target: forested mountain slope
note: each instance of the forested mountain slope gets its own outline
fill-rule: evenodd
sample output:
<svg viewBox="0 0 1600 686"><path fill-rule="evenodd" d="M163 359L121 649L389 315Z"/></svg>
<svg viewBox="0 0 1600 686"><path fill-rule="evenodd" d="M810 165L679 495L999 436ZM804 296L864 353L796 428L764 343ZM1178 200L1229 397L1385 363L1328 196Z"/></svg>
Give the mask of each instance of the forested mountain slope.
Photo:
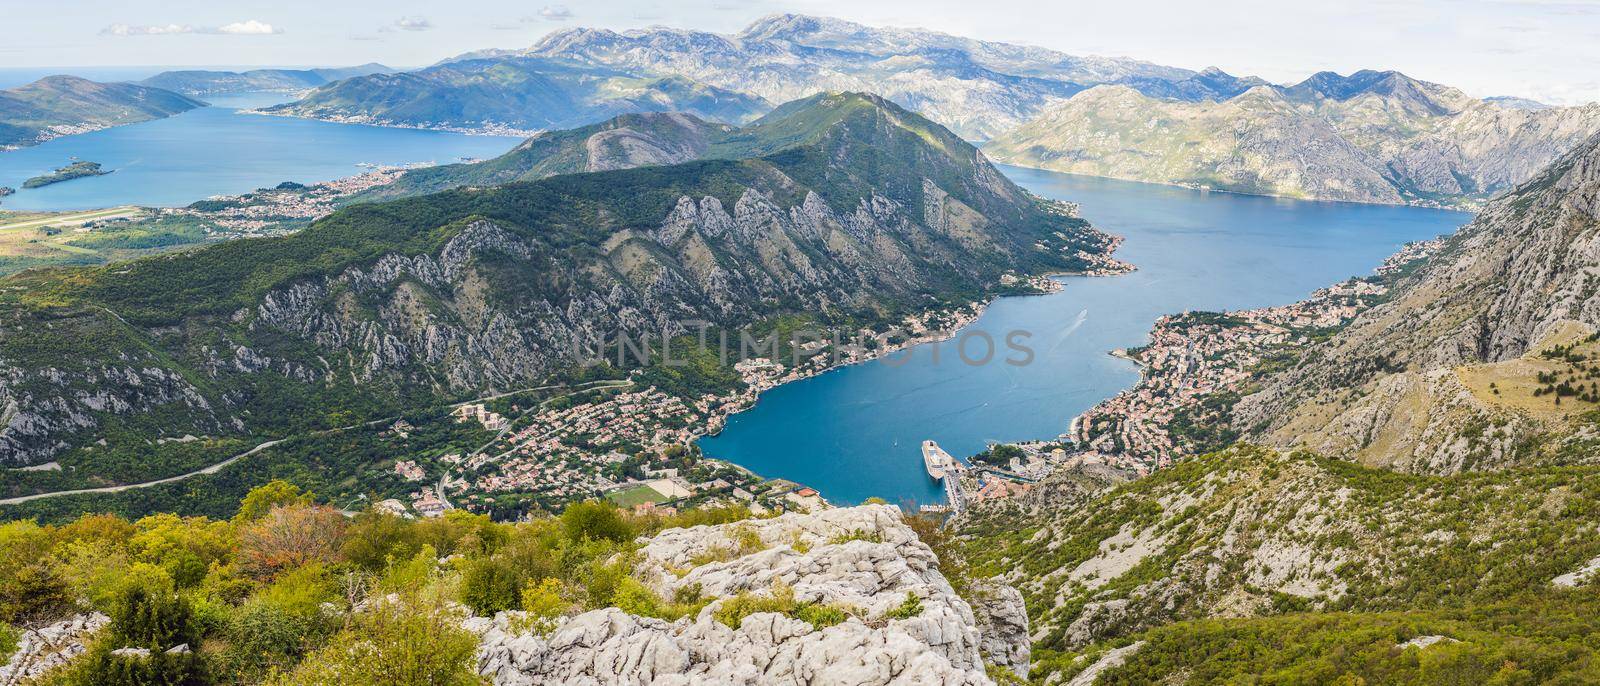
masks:
<svg viewBox="0 0 1600 686"><path fill-rule="evenodd" d="M167 117L202 106L204 103L171 91L126 83L98 83L77 77L61 75L47 77L26 85L0 91L0 150L36 144L56 137Z"/></svg>
<svg viewBox="0 0 1600 686"><path fill-rule="evenodd" d="M28 272L7 280L0 306L0 370L5 413L0 455L11 466L131 449L163 437L265 435L326 427L432 402L533 385L576 364L574 339L615 341L617 336L682 332L682 321L700 319L729 328L784 313L867 323L994 293L1002 273L1087 269L1102 263L1112 239L1012 184L955 134L873 95L829 94L788 105L720 148L728 157L666 166L581 174L348 207L289 237L233 241L193 251L102 268Z"/></svg>

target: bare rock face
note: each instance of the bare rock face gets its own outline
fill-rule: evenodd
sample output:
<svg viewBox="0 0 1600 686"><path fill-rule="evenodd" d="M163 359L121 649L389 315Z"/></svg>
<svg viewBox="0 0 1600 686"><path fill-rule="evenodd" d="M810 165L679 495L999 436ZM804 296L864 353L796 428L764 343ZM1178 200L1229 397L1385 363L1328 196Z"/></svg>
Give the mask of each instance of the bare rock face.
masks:
<svg viewBox="0 0 1600 686"><path fill-rule="evenodd" d="M1319 75L1292 87L1260 85L1221 101L1176 101L1121 85L1098 85L1042 110L1034 119L990 139L984 150L1003 162L1069 172L1260 194L1372 203L1474 206L1526 180L1600 130L1600 106L1524 109L1473 100L1457 90L1391 73L1351 76Z"/></svg>
<svg viewBox="0 0 1600 686"><path fill-rule="evenodd" d="M22 631L16 651L5 664L0 664L0 684L13 684L24 683L65 664L86 650L86 645L92 635L111 621L106 615L99 613L74 616L38 629Z"/></svg>
<svg viewBox="0 0 1600 686"><path fill-rule="evenodd" d="M668 530L646 543L636 575L662 595L696 585L704 595L717 598L694 617L672 622L631 615L616 608L597 609L562 621L547 637L514 631L516 612L467 620L467 626L484 637L479 653L479 672L499 686L552 683L685 685L692 684L986 684L984 649L1013 669L1027 664L1027 619L1015 590L997 586L988 591L1001 601L984 607L989 626L1004 627L1000 636L984 636L971 604L956 594L938 568L938 559L904 522L893 506L864 506L721 525ZM850 609L846 621L820 629L801 619L772 611L747 615L735 629L715 619L716 611L737 594L769 594L776 584L792 590L795 601ZM888 616L910 596L917 598L922 610L911 616ZM726 558L696 565L695 560Z"/></svg>
<svg viewBox="0 0 1600 686"><path fill-rule="evenodd" d="M970 600L977 621L980 635L980 649L989 664L1009 669L1020 678L1027 678L1031 656L1031 638L1029 634L1029 622L1024 599L1020 591L994 578L976 582Z"/></svg>

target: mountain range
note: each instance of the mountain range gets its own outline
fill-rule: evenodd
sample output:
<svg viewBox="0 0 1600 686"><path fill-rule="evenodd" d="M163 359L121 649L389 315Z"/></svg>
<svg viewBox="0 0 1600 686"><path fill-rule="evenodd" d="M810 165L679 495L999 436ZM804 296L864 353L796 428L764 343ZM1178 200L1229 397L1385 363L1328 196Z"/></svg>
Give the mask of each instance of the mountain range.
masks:
<svg viewBox="0 0 1600 686"><path fill-rule="evenodd" d="M1102 86L1083 92L989 142L984 149L999 161L1075 173L1309 199L1436 205L1475 205L1523 181L1600 129L1600 105L1568 108L1534 107L1503 100L1476 100L1453 88L1412 79L1397 72L1361 71L1346 77L1326 71L1291 86L1258 85L1228 100L1191 102L1150 96L1122 86Z"/></svg>
<svg viewBox="0 0 1600 686"><path fill-rule="evenodd" d="M0 150L37 144L56 137L162 118L203 106L203 102L168 90L126 83L100 83L72 76L48 76L29 84L0 91Z"/></svg>
<svg viewBox="0 0 1600 686"><path fill-rule="evenodd" d="M1321 72L1293 85L1278 85L1209 68L1197 72L1124 58L1080 57L1036 47L981 41L922 30L872 27L836 19L786 14L766 17L731 35L659 27L625 32L584 28L555 31L526 49L472 51L417 72L363 76L323 85L298 102L270 108L270 112L335 120L486 132L525 132L587 125L624 112L678 111L729 124L747 121L777 103L827 91L853 90L877 93L984 145L997 161L1075 173L1307 199L1472 207L1522 181L1600 128L1600 106L1553 107L1514 98L1475 99L1453 88L1389 71Z"/></svg>
<svg viewBox="0 0 1600 686"><path fill-rule="evenodd" d="M1040 48L967 39L928 31L870 27L840 20L796 15L777 15L757 21L735 35L661 28L625 32L580 28L554 32L527 49L472 51L416 73L418 79L359 79L318 89L305 102L278 108L279 112L304 116L457 128L480 128L486 120L528 128L582 125L621 112L678 110L731 123L743 121L779 103L827 91L871 91L924 115L970 139L984 139L1016 126L1048 106L1097 83L1123 83L1157 96L1196 99L1228 98L1262 82L1258 79L1234 77L1214 69L1198 72L1120 58L1079 57ZM569 92L565 98L529 100L533 89ZM492 80L470 76L488 72L504 74ZM497 108L498 100L514 103L522 109ZM718 101L715 107L694 99L709 96ZM558 83L554 89L539 76Z"/></svg>
<svg viewBox="0 0 1600 686"><path fill-rule="evenodd" d="M263 112L322 119L399 126L494 132L528 132L589 124L624 112L675 111L736 123L747 121L771 108L769 103L759 97L714 87L676 75L641 77L612 69L543 58L509 57L453 61L414 72L373 74L341 80L317 88L298 101L264 108Z"/></svg>
<svg viewBox="0 0 1600 686"><path fill-rule="evenodd" d="M104 269L37 270L9 277L0 312L7 330L31 333L0 336L0 402L8 409L0 435L0 460L15 466L55 460L84 468L116 461L120 451L144 452L150 437L266 435L321 426L337 417L399 411L438 400L532 385L577 368L573 342L670 331L686 318L732 327L787 313L867 324L996 291L1004 272L1086 271L1111 250L1113 239L1011 183L971 146L944 128L873 95L825 94L783 105L746 128L722 132L715 159L561 176L349 206L288 237L238 240ZM568 148L524 146L518 154L560 153Z"/></svg>
<svg viewBox="0 0 1600 686"><path fill-rule="evenodd" d="M195 96L214 94L246 92L298 92L343 79L374 74L389 74L397 71L376 62L352 67L301 69L260 69L243 71L187 70L166 71L143 80L141 84Z"/></svg>

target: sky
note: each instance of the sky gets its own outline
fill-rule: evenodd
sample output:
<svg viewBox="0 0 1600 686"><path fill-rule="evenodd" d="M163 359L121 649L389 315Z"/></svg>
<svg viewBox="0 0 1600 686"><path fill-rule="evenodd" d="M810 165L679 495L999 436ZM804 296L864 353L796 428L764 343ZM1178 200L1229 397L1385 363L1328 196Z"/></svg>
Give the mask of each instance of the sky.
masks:
<svg viewBox="0 0 1600 686"><path fill-rule="evenodd" d="M1560 104L1600 101L1600 0L1375 0L1306 2L1243 0L982 0L694 0L682 3L641 0L587 0L565 4L506 0L233 0L0 0L0 68L111 66L328 66L378 62L398 67L418 67L473 49L525 47L551 31L577 26L625 29L657 25L732 33L759 17L782 11L832 16L874 25L926 28L975 38L1038 45L1073 54L1131 57L1194 70L1214 65L1232 73L1291 83L1319 70L1396 69L1415 77L1456 86L1475 96L1514 95Z"/></svg>

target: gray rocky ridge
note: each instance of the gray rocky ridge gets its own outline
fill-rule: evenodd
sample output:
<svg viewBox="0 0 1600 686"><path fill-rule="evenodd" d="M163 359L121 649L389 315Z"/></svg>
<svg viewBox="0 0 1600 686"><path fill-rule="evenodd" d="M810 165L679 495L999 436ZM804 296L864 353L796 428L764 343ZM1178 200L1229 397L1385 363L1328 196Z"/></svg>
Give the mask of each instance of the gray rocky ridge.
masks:
<svg viewBox="0 0 1600 686"><path fill-rule="evenodd" d="M691 586L716 599L695 616L672 622L630 615L617 608L605 608L564 619L546 635L517 629L520 612L466 619L466 626L482 635L478 670L498 686L545 684L809 684L814 685L989 684L985 663L1026 670L1027 619L1013 588L992 586L986 594L1000 600L977 612L940 573L936 556L903 521L898 509L887 505L869 505L729 524L663 531L644 544L635 574L663 596ZM772 593L775 585L792 590L796 601L851 609L846 621L821 629L799 619L772 612L750 614L734 629L716 620L713 614L735 595ZM909 593L919 599L922 611L914 616L890 619L884 615L903 603ZM1003 626L1000 634L984 635L978 616L988 616L988 626Z"/></svg>

